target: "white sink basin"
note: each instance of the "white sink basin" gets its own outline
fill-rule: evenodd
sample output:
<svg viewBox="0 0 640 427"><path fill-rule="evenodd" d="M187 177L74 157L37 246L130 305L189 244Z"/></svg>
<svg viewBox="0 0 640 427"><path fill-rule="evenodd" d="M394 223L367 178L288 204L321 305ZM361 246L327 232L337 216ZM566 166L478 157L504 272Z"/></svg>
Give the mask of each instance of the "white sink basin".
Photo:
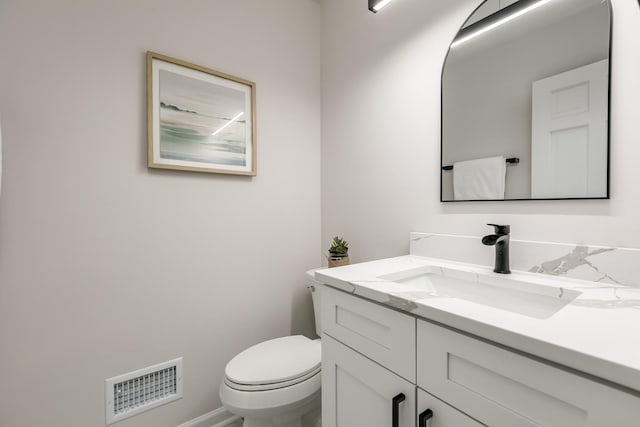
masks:
<svg viewBox="0 0 640 427"><path fill-rule="evenodd" d="M471 272L436 266L425 266L380 276L379 279L403 284L427 293L429 297L455 298L539 319L546 319L556 313L580 295L579 291L563 288L551 280L546 284L541 284L528 281L526 277L506 275L501 276Z"/></svg>

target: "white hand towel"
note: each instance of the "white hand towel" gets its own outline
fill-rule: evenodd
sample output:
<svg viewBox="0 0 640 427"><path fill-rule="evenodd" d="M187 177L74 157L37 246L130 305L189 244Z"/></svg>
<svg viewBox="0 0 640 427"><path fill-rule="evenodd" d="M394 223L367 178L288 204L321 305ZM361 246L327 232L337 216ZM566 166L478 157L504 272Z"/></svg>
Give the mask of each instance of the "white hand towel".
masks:
<svg viewBox="0 0 640 427"><path fill-rule="evenodd" d="M498 199L504 199L505 190L506 160L502 155L497 157L485 158L459 162L454 162L453 167L454 195L455 200L475 200Z"/></svg>

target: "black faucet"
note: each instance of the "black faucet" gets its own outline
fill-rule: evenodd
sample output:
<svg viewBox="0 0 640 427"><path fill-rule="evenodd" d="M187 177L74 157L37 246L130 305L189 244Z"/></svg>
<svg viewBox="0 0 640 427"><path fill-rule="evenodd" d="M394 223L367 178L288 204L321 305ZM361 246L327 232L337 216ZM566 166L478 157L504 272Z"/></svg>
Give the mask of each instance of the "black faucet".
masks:
<svg viewBox="0 0 640 427"><path fill-rule="evenodd" d="M508 225L486 224L495 227L495 234L487 235L482 238L482 244L490 246L495 246L495 261L494 272L504 274L511 274L509 263L509 254L510 226Z"/></svg>

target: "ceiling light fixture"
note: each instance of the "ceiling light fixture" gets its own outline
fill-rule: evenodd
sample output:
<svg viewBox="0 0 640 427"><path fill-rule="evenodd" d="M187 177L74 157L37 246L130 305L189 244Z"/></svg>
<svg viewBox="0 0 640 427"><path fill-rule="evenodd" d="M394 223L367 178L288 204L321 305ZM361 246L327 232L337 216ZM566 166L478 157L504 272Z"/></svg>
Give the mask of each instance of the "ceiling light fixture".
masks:
<svg viewBox="0 0 640 427"><path fill-rule="evenodd" d="M498 20L480 28L477 30L465 35L460 38L453 41L450 48L453 48L482 34L483 34L519 17L551 1L552 0L541 0L519 10Z"/></svg>
<svg viewBox="0 0 640 427"><path fill-rule="evenodd" d="M368 8L371 12L376 13L391 2L393 0L368 0Z"/></svg>

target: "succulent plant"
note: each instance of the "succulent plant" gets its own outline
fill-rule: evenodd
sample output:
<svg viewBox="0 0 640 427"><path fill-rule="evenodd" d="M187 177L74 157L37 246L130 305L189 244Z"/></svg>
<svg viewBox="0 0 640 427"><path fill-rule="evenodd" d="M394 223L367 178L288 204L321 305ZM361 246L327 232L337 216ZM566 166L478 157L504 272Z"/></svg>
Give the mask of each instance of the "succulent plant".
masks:
<svg viewBox="0 0 640 427"><path fill-rule="evenodd" d="M328 251L332 254L345 255L348 253L348 242L341 237L335 236L332 241L331 245Z"/></svg>

